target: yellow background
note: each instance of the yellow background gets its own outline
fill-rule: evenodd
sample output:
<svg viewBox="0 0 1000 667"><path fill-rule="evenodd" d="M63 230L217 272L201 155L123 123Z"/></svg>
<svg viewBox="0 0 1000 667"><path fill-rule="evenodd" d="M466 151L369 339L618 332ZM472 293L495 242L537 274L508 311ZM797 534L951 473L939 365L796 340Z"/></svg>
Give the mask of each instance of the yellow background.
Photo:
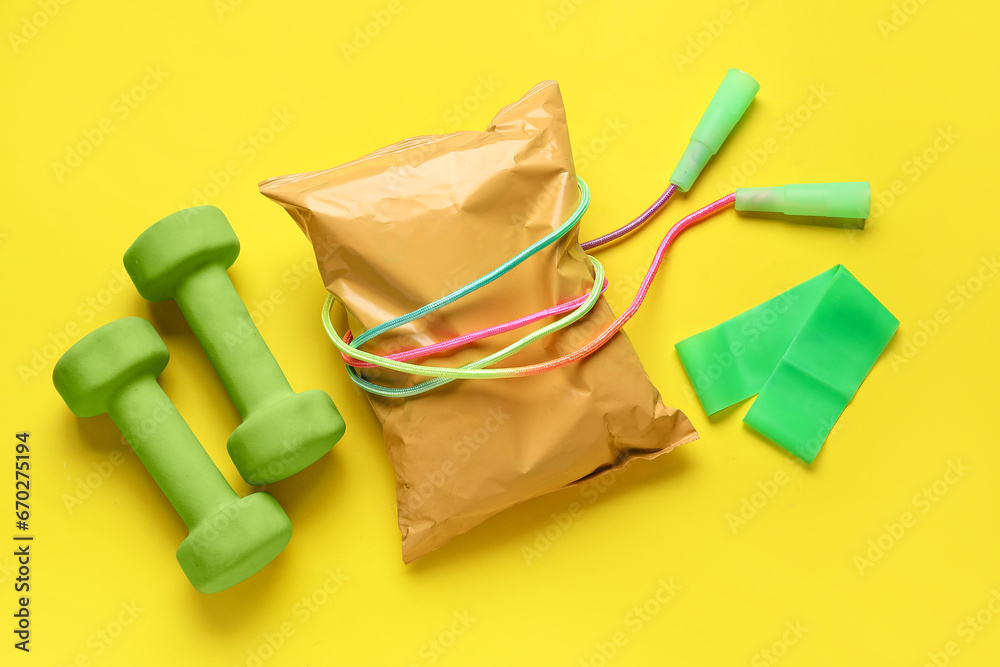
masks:
<svg viewBox="0 0 1000 667"><path fill-rule="evenodd" d="M12 545L0 555L1 664L136 665L288 665L696 665L995 664L1000 654L1000 621L987 606L1000 587L996 423L1000 281L994 278L1000 228L990 207L997 185L996 3L894 1L818 3L713 0L695 3L365 1L352 3L231 1L115 2L11 0L3 4L0 258L3 286L2 468L11 469L15 431L30 430L33 453L33 650L29 657L12 648ZM310 247L288 216L255 189L262 178L337 165L406 136L485 127L494 112L545 78L561 83L578 164L594 195L580 235L586 239L621 225L660 193L710 95L729 66L744 68L762 84L756 102L692 191L635 238L600 254L611 276L610 302L620 313L668 223L718 196L739 177L749 185L868 179L881 200L863 234L747 218L730 211L686 235L673 249L644 307L626 329L666 400L689 413L703 439L655 462L637 462L607 488L569 489L514 507L408 568L400 560L393 477L374 416L343 370L317 319L325 290L310 264ZM146 225L200 197L224 209L242 239L243 251L230 273L294 388L328 390L350 423L347 437L309 471L267 488L284 505L296 529L288 549L264 571L230 591L203 597L190 588L173 555L186 530L106 417L79 421L65 407L48 379L55 358L84 333L118 317L151 317L173 354L161 383L237 491L247 493L223 446L239 418L175 305L145 303L120 271L123 251ZM710 422L695 400L672 345L837 264L844 263L901 321L901 328L811 467L798 465L740 424L745 404ZM555 520L576 501L584 508L569 524ZM12 473L5 472L0 497L13 504ZM4 513L0 536L10 546L14 518ZM64 170L74 149L90 153ZM523 549L544 547L529 564Z"/></svg>

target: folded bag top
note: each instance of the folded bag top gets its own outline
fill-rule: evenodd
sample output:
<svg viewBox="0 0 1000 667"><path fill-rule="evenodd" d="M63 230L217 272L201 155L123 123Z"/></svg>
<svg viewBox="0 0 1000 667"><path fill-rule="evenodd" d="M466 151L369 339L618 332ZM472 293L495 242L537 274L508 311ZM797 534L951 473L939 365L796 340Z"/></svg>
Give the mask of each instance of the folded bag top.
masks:
<svg viewBox="0 0 1000 667"><path fill-rule="evenodd" d="M577 207L579 196L562 98L557 83L547 80L498 113L486 130L409 138L333 169L272 178L260 184L261 192L284 207L312 242L325 287L345 306L354 335L427 304L478 278L561 225ZM540 375L487 381L456 381L428 393L405 399L367 396L383 427L387 450L395 472L404 561L409 563L509 506L622 467L635 458L652 458L698 437L684 413L663 403L627 338L621 332L590 357ZM593 278L575 229L496 281L436 312L372 339L362 349L382 355L436 342L545 309L588 292ZM582 320L507 359L509 365L535 364L571 351L593 338L614 319L603 297ZM424 361L430 364L459 366L496 351L519 339L525 332L511 331ZM383 385L409 386L427 378L380 369L363 369L363 377Z"/></svg>

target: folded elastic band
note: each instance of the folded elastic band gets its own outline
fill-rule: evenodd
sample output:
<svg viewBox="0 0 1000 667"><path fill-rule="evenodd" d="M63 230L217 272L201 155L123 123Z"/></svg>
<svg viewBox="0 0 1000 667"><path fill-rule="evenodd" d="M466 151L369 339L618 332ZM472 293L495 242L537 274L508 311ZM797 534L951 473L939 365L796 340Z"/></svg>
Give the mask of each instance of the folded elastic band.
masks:
<svg viewBox="0 0 1000 667"><path fill-rule="evenodd" d="M706 413L710 415L759 393L743 421L755 430L809 464L814 460L823 442L898 327L898 320L840 264L829 270L713 328L677 343L676 349Z"/></svg>

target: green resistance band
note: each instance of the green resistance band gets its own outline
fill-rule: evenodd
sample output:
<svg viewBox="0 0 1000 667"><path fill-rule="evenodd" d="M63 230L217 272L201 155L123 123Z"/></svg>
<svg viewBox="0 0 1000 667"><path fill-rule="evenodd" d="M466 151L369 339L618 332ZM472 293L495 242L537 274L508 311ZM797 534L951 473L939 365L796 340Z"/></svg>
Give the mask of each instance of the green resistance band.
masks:
<svg viewBox="0 0 1000 667"><path fill-rule="evenodd" d="M759 393L743 422L807 463L812 463L831 430L899 326L898 320L841 264L713 328L676 343L677 352L708 416Z"/></svg>

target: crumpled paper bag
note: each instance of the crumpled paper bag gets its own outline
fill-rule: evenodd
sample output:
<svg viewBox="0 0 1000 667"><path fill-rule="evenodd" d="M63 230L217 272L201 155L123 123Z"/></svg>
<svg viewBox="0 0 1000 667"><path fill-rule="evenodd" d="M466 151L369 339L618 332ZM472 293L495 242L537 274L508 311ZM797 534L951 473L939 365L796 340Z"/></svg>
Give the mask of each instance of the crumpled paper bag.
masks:
<svg viewBox="0 0 1000 667"><path fill-rule="evenodd" d="M563 223L578 205L579 196L564 108L557 82L547 80L498 113L486 130L409 138L332 169L273 178L260 184L261 192L284 207L312 242L325 286L345 306L355 335L443 296L486 273ZM368 397L382 426L388 454L395 471L403 560L409 563L514 504L620 468L635 458L651 459L698 437L684 413L663 403L626 336L620 332L590 357L536 376L494 380L459 380L413 398ZM376 338L363 349L386 354L439 341L525 315L580 296L590 289L593 279L575 229L498 280L431 315ZM545 361L571 351L595 337L614 317L603 296L586 318L507 359L503 365L517 366ZM525 329L490 338L423 362L456 367L493 352L524 336ZM406 386L428 379L380 369L361 369L363 377L383 385Z"/></svg>

